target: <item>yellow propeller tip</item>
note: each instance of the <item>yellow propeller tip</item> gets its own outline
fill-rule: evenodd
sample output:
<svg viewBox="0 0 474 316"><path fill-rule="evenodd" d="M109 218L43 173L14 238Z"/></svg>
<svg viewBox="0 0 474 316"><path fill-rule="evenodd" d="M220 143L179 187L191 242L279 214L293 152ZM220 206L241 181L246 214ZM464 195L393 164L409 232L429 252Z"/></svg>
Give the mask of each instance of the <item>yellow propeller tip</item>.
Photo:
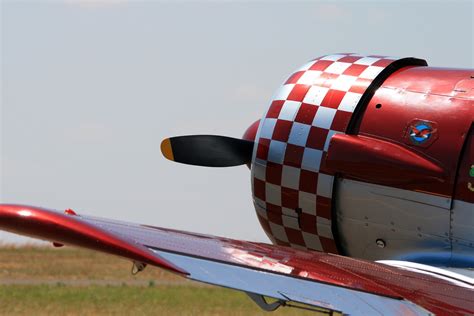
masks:
<svg viewBox="0 0 474 316"><path fill-rule="evenodd" d="M166 158L172 161L174 161L174 157L172 149L171 142L169 138L165 138L161 143L161 151L162 153L165 157Z"/></svg>

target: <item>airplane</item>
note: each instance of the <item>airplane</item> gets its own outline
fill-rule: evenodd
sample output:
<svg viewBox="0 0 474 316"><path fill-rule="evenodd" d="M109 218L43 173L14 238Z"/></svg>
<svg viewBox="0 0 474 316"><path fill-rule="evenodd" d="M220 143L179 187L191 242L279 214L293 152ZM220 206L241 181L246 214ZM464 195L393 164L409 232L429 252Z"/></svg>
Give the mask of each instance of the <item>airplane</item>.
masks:
<svg viewBox="0 0 474 316"><path fill-rule="evenodd" d="M321 307L333 312L360 315L474 315L474 70L430 67L424 59L340 53L320 57L310 61L290 75L273 96L262 118L249 126L241 139L214 135L192 135L167 138L161 144L161 151L167 159L180 163L210 167L232 167L246 164L250 169L252 195L257 217L271 244L246 241L118 221L79 214L71 209L61 212L39 207L10 204L0 204L0 229L53 242L55 246L73 245L127 258L132 261L133 273L138 273L148 265L165 269L189 279L245 292L262 309L269 311L285 306L313 309Z"/></svg>

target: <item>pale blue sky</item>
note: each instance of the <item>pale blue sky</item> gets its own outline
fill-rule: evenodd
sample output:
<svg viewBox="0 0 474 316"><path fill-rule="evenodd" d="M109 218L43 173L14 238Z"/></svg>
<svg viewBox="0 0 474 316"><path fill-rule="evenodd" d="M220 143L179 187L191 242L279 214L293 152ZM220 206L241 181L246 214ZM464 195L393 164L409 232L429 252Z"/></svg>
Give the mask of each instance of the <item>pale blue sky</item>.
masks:
<svg viewBox="0 0 474 316"><path fill-rule="evenodd" d="M268 241L258 223L251 201L249 170L245 167L210 169L174 164L162 158L159 149L160 141L167 136L198 133L211 133L240 137L248 125L263 114L274 91L287 75L311 58L334 52L352 52L426 58L431 66L474 68L473 1L411 2L241 2L77 1L5 1L1 1L1 88L1 179L0 196L2 202L31 204L58 209L72 208L81 213L250 240ZM1 232L0 241L23 241Z"/></svg>

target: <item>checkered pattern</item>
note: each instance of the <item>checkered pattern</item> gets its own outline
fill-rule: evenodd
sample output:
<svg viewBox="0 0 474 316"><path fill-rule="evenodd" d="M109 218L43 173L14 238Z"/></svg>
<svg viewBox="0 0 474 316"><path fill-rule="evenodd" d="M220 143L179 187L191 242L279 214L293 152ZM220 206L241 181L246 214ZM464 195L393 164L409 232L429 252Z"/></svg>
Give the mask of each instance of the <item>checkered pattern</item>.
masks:
<svg viewBox="0 0 474 316"><path fill-rule="evenodd" d="M331 226L331 214L332 192L334 176L325 167L325 161L331 137L338 133L344 133L354 110L366 89L382 70L397 59L379 56L364 56L353 54L337 54L320 57L308 63L291 75L274 96L272 102L259 127L252 162L252 187L255 206L259 220L270 239L275 243L296 248L307 249L337 253Z"/></svg>

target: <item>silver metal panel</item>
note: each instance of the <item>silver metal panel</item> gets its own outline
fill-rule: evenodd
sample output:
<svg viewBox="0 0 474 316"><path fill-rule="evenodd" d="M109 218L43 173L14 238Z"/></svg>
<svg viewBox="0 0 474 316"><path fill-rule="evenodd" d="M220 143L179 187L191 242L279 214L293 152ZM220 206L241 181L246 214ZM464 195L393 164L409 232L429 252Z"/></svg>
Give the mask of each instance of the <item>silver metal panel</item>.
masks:
<svg viewBox="0 0 474 316"><path fill-rule="evenodd" d="M470 245L474 252L473 244L474 246L474 207L472 203L470 203L458 200L453 201L452 222L452 235L453 239L459 239Z"/></svg>
<svg viewBox="0 0 474 316"><path fill-rule="evenodd" d="M165 259L190 273L190 279L247 292L259 294L281 300L298 302L315 306L320 306L354 315L431 315L428 311L408 301L389 298L326 284L323 284L282 275L247 268L173 253L151 249Z"/></svg>
<svg viewBox="0 0 474 316"><path fill-rule="evenodd" d="M419 257L437 256L437 260L448 260L451 252L451 243L449 238L450 228L450 213L449 206L452 200L427 194L345 179L338 179L336 183L336 205L337 223L342 246L348 255L360 258L375 260L385 259L414 260ZM381 247L376 244L377 239L383 240L385 247Z"/></svg>
<svg viewBox="0 0 474 316"><path fill-rule="evenodd" d="M452 247L453 259L461 265L464 263L464 267L474 268L474 208L472 203L470 203L454 199L453 204L451 228L452 230Z"/></svg>

